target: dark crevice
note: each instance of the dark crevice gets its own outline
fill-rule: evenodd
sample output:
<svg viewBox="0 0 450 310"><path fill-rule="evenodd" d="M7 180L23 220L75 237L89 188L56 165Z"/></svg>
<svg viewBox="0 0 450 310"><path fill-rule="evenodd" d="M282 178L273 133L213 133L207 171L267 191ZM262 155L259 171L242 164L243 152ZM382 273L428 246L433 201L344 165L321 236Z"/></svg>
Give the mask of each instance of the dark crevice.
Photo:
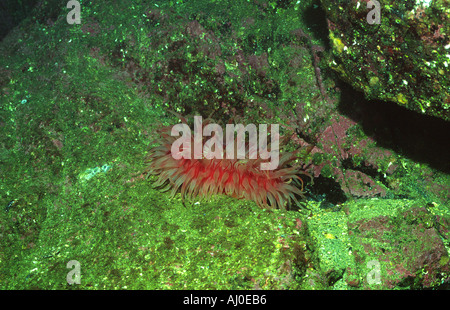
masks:
<svg viewBox="0 0 450 310"><path fill-rule="evenodd" d="M356 165L352 158L348 156L348 158L342 160L342 166L344 169L348 169L361 172L371 177L372 179L380 181L384 185L388 187L388 183L384 176L383 177L384 173L382 171L378 171L375 167L366 165Z"/></svg>
<svg viewBox="0 0 450 310"><path fill-rule="evenodd" d="M307 188L307 191L305 195L308 200L317 201L321 201L324 208L331 207L344 202L348 199L338 182L331 178L327 178L321 175L315 179L313 184L306 184L309 182L305 182L305 188Z"/></svg>
<svg viewBox="0 0 450 310"><path fill-rule="evenodd" d="M437 170L446 173L450 173L450 142L450 123L438 118L432 116L424 115L418 113L399 106L395 103L378 100L369 100L365 98L364 94L353 89L346 83L339 81L338 84L342 92L339 107L339 111L361 125L365 134L376 141L378 146L392 150L414 161L424 163Z"/></svg>
<svg viewBox="0 0 450 310"><path fill-rule="evenodd" d="M15 27L20 24L21 21L28 17L33 8L38 1L36 0L24 0L20 1L14 0L5 0L0 2L0 41Z"/></svg>
<svg viewBox="0 0 450 310"><path fill-rule="evenodd" d="M306 8L302 15L302 19L305 24L311 32L313 38L320 41L321 45L325 47L326 50L329 50L331 46L329 38L328 27L326 13L323 9L319 0L314 0L310 7Z"/></svg>

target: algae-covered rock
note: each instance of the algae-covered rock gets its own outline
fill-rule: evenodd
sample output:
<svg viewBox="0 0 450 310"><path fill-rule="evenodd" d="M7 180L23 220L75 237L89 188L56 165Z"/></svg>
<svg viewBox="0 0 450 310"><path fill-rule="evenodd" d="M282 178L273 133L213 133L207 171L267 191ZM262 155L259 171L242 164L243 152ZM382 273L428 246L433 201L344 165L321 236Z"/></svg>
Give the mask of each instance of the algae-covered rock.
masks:
<svg viewBox="0 0 450 310"><path fill-rule="evenodd" d="M355 88L364 92L368 98L392 101L411 110L445 119L450 121L450 82L449 78L450 50L450 23L449 19L450 5L449 0L431 1L371 1L341 0L337 1L323 0L322 4L327 14L330 40L333 47L334 58L330 65L349 83ZM380 18L378 24L376 18Z"/></svg>
<svg viewBox="0 0 450 310"><path fill-rule="evenodd" d="M0 47L0 289L289 289L442 288L448 286L449 268L448 241L450 237L449 176L439 171L449 171L445 138L432 139L436 134L449 132L441 119L430 127L411 111L375 110L354 93L348 93L326 74L327 45L310 31L314 26L326 31L326 23L311 25L314 14L320 11L316 1L212 1L149 1L109 2L81 1L81 24L67 24L68 9L58 0L40 1L21 23L4 37ZM301 146L298 162L314 177L314 185L306 177L304 187L308 199L297 206L300 210L260 210L253 202L226 197L217 197L183 206L179 195L170 200L168 194L154 190L147 179L145 159L160 127L179 123L169 112L174 110L182 114L212 115L224 121L280 124L284 133L293 132L290 148ZM351 47L344 36L333 32L334 54L343 57ZM377 86L387 92L396 89L383 86L386 77L380 73L368 80L374 95ZM70 283L70 277L74 262L78 262L80 283ZM425 95L434 81L420 84ZM354 79L362 80L355 69ZM407 100L411 93L402 92Z"/></svg>
<svg viewBox="0 0 450 310"><path fill-rule="evenodd" d="M344 204L340 211L331 211L326 209L314 211L315 215L310 218L309 225L311 235L315 241L320 268L330 288L337 289L388 289L397 288L411 289L447 287L450 277L449 253L447 242L447 224L450 214L445 206L431 204L426 207L411 200L401 199L362 199L357 201Z"/></svg>
<svg viewBox="0 0 450 310"><path fill-rule="evenodd" d="M366 279L362 283L363 288L427 288L438 286L448 282L450 269L448 262L448 251L438 230L435 220L439 217L448 217L448 213L445 208L428 211L425 207L406 200L387 200L382 202L368 201L362 204L358 203L351 208L349 220L349 232L351 236L355 259L362 273L367 273ZM447 215L440 214L443 210Z"/></svg>

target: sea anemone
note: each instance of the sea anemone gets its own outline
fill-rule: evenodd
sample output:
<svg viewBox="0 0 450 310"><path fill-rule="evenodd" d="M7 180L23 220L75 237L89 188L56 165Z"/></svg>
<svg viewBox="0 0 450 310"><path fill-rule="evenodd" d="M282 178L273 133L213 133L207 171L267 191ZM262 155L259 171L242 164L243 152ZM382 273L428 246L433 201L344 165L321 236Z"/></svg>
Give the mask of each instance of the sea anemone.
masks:
<svg viewBox="0 0 450 310"><path fill-rule="evenodd" d="M203 149L200 156L195 156L193 135L189 137L186 144L177 150L179 159L174 158L172 147L178 138L173 135L172 125L158 130L159 138L154 142L158 145L150 149L147 159L148 166L146 170L149 175L156 175L157 177L154 187L163 191L171 191L171 198L180 192L183 203L187 199L192 201L195 197L208 198L213 195L224 194L240 199L252 200L262 208L271 208L286 209L294 202L298 205L298 198L304 198L303 181L298 175L302 174L310 176L293 163L298 158L297 151L292 152L282 151L279 155L278 167L272 170L261 170L261 164L268 161L261 158L251 159L256 149L247 142L245 144L245 159L236 159L237 155L230 160L227 156L221 159L208 157L207 153L212 150L207 148L205 136L200 139ZM271 147L271 152L277 152L284 148L276 148L272 139L267 148ZM209 124L215 123L210 119L206 119L201 125L202 131ZM278 134L275 138L279 141L283 146L287 139L280 139ZM186 119L178 115L183 124L187 124ZM190 154L189 158L179 158L182 154ZM222 144L222 150L226 149L227 144L220 140ZM235 155L239 146L235 144Z"/></svg>

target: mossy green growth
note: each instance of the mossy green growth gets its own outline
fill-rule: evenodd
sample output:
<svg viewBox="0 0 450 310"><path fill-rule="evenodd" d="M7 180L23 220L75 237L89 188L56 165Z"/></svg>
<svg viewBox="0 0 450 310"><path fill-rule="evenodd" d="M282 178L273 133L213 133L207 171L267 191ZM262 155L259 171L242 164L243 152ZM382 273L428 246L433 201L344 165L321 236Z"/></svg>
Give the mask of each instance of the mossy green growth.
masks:
<svg viewBox="0 0 450 310"><path fill-rule="evenodd" d="M234 289L257 288L271 289L299 287L307 264L314 265L312 252L302 215L297 212L263 211L250 202L223 197L184 208L179 200L168 200L167 196L151 189L151 185L141 174L145 167L145 155L158 127L169 124L165 109L169 106L161 97L138 87L142 71L127 71L119 64L130 64L154 72L153 65L166 58L165 42L157 45L161 50L148 48L154 37L149 38L147 33L158 28L144 12L159 10L156 2L136 1L132 4L115 2L108 5L82 0L82 25L67 25L65 9L53 1L42 1L39 11L25 19L16 34L6 37L1 46L1 115L0 156L1 161L0 206L15 201L7 212L0 209L0 288L5 289L118 289L213 288ZM306 97L311 95L309 87L316 87L307 52L278 44L277 49L270 43L279 37L288 43L289 35L279 36L301 26L297 13L281 9L279 15L256 16L256 26L235 30L246 38L254 37L257 55L268 53L267 58L274 67L288 68L285 58L301 56L306 70L298 73L294 80L310 83L304 91ZM195 102L199 94L213 94L216 89L208 80L218 62L187 50L173 55L189 61L186 68L190 78L188 85L172 80L164 87L187 102L173 102L174 106ZM273 107L281 101L291 106L302 99L302 95L293 96L286 79L279 84L285 91L282 99L259 94L261 87L252 68L244 76L234 61L224 61L232 73L225 76L232 85L222 91L227 94L237 94L237 85L244 81L253 94L244 99L258 99ZM230 19L234 28L240 23L244 15L256 15L254 8L247 6L244 12L236 4L226 18L198 16L206 30L215 30ZM203 1L190 8L186 4L172 2L159 9L162 15L171 13L169 18L178 19L177 11L184 16L212 3ZM185 25L196 19L187 18L173 25L167 44L186 38ZM70 286L67 279L69 261L79 261L82 284ZM220 40L225 59L238 51L236 39L225 36ZM197 50L207 37L191 39ZM105 174L92 167L101 167L105 163L112 167ZM274 20L285 25L274 32L270 24ZM277 69L267 73L269 80L278 76ZM50 21L43 13L51 12ZM226 6L221 1L216 6Z"/></svg>
<svg viewBox="0 0 450 310"><path fill-rule="evenodd" d="M346 272L348 268L355 268L354 258L351 251L352 247L348 233L347 223L348 219L347 214L343 211L332 211L328 209L322 209L319 202L314 208L312 203L310 206L314 211L314 215L310 218L308 223L310 228L311 234L317 249L317 253L319 260L320 269L326 275L328 285L336 289L347 289L348 287L344 280L350 276Z"/></svg>
<svg viewBox="0 0 450 310"><path fill-rule="evenodd" d="M186 208L175 197L172 201L152 189L148 183L143 181L126 183L123 187L113 185L116 180L125 181L121 176L125 172L119 168L110 171L101 178L92 178L65 190L65 194L41 201L39 207L46 216L39 218L39 232L32 242L27 243L21 238L34 223L16 221L17 217L23 218L25 210L17 208L1 215L3 230L10 237L2 241L1 274L2 289L61 289L65 288L94 289L252 289L256 288L273 289L287 288L294 289L299 287L304 266L301 266L297 247L306 247L307 237L303 229L297 226L298 212L266 211L249 202L236 200L228 197L221 197L209 202L198 202ZM74 260L80 262L81 284L70 286L65 279L68 273L67 263Z"/></svg>

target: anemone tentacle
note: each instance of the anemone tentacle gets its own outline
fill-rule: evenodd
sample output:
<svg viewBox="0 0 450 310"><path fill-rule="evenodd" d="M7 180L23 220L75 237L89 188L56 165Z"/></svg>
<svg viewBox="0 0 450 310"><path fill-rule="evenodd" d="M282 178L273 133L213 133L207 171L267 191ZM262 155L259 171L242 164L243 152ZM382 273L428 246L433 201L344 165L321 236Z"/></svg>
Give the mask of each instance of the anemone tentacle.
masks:
<svg viewBox="0 0 450 310"><path fill-rule="evenodd" d="M261 158L253 159L248 159L249 149L247 141L246 146L246 159L218 159L193 159L182 158L177 160L172 156L171 147L176 138L170 135L172 127L164 127L158 130L159 137L155 142L159 145L150 149L147 159L148 164L147 173L158 176L154 186L163 191L171 191L171 197L180 193L183 200L191 200L196 197L207 198L219 194L225 194L236 198L252 200L259 206L263 208L277 208L284 209L293 203L298 203L297 197L304 198L303 181L299 176L301 174L311 177L297 165L292 164L297 158L297 151L289 152L283 150L283 144L279 146L280 155L278 168L274 170L260 170L260 163L265 162ZM214 123L210 118L203 122L202 127ZM188 124L184 117L177 115L183 123ZM281 144L289 140L285 137L280 139ZM191 134L190 145L194 145L194 139ZM227 149L224 142L223 150ZM203 146L205 141L203 136Z"/></svg>

